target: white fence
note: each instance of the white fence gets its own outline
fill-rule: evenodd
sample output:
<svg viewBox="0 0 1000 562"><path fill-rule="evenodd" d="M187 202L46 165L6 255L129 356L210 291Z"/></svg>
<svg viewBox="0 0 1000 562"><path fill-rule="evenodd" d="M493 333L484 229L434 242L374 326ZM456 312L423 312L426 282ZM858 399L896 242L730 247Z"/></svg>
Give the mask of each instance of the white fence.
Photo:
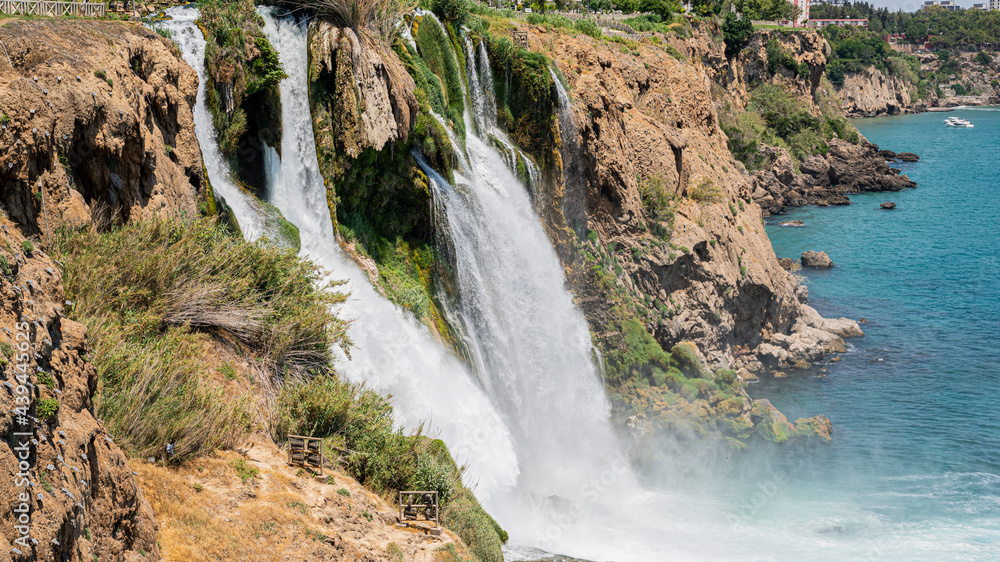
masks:
<svg viewBox="0 0 1000 562"><path fill-rule="evenodd" d="M102 2L71 2L40 0L0 0L0 13L8 15L16 15L27 16L31 15L56 17L63 16L104 17L106 13L106 5Z"/></svg>

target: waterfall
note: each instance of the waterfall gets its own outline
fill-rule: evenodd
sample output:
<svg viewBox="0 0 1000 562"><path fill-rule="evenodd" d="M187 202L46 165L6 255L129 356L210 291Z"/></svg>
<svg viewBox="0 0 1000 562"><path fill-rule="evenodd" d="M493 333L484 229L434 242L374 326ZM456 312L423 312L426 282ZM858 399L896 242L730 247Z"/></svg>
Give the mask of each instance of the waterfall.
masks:
<svg viewBox="0 0 1000 562"><path fill-rule="evenodd" d="M496 410L474 382L465 366L429 336L428 329L377 293L365 274L339 249L326 200L326 188L318 166L308 96L307 25L291 17L277 17L273 8L259 8L265 22L264 31L277 51L288 77L280 83L283 131L281 159L272 148L266 148L266 170L270 203L279 208L288 220L300 228L303 255L332 271L332 278L347 278L351 295L339 312L353 321L349 332L356 346L349 359L343 357L337 369L352 380L367 383L391 395L398 420L411 429L426 420L448 445L459 463L468 463L470 480L478 484L480 493L487 498L494 490L511 486L518 470L511 440Z"/></svg>
<svg viewBox="0 0 1000 562"><path fill-rule="evenodd" d="M447 442L458 462L468 464L467 479L478 485L477 492L487 497L497 489L513 486L518 471L510 437L495 409L474 382L466 367L430 337L425 327L378 294L364 273L341 251L334 235L323 181L318 169L307 92L306 26L289 19L276 19L268 9L262 9L268 34L277 49L289 77L281 82L283 133L282 145L283 161L270 147L265 152L269 199L301 231L302 255L330 271L330 279L346 279L350 298L340 306L341 316L353 320L349 332L355 345L350 358L340 357L337 370L353 381L365 382L392 395L397 421L412 430L425 421ZM199 14L195 8L172 8L166 11L173 17L170 26L188 61L202 77L204 70L204 39L194 23ZM196 130L209 166L210 154L219 152L210 118L205 119L208 129L199 126ZM230 203L241 225L252 224L256 214L250 205L240 206ZM206 115L204 86L199 87L196 114ZM241 191L221 191L228 199Z"/></svg>
<svg viewBox="0 0 1000 562"><path fill-rule="evenodd" d="M469 467L464 476L488 511L511 533L511 545L504 551L508 560L535 559L546 554L535 547L596 560L646 560L719 556L713 539L732 531L707 522L690 502L639 489L615 441L608 418L609 406L591 356L591 341L587 325L565 288L561 266L533 210L526 191L488 140L470 132L454 187L417 157L417 161L430 177L436 217L449 227L460 294L449 317L464 333L475 368L472 372L431 337L425 327L377 293L365 274L342 251L335 236L316 155L307 91L307 26L270 8L260 8L267 36L275 46L288 77L281 82L283 136L280 156L271 147L264 150L269 201L300 229L301 255L329 270L329 279L346 279L350 297L338 310L343 317L353 320L349 331L356 347L336 365L341 374L390 394L399 422L411 429L424 422L446 443L458 462ZM204 76L204 42L195 24L197 9L171 7L169 25L188 62ZM242 224L255 224L252 199L239 199L239 188L223 182L229 172L221 166L210 173ZM210 119L206 118L204 86L197 93L198 136L207 159L218 151ZM484 73L475 76L484 92L491 88ZM467 128L475 110L466 112Z"/></svg>
<svg viewBox="0 0 1000 562"><path fill-rule="evenodd" d="M196 70L199 81L196 104L194 110L195 131L200 144L204 163L211 185L216 194L222 197L236 215L242 231L247 238L253 240L264 234L265 228L264 223L266 214L252 196L244 192L233 182L231 169L220 151L211 114L205 102L206 96L206 81L204 65L206 41L201 31L195 23L201 13L196 7L176 7L165 11L171 18L156 25L170 30L174 42L179 48L185 61Z"/></svg>
<svg viewBox="0 0 1000 562"><path fill-rule="evenodd" d="M463 34L463 46L466 57L466 69L468 80L470 114L481 139L488 140L502 157L508 169L517 175L519 162L524 168L524 173L529 189L533 192L539 185L541 177L540 171L532 159L512 142L504 131L497 127L497 108L491 66L484 42L480 42L477 49L467 34Z"/></svg>
<svg viewBox="0 0 1000 562"><path fill-rule="evenodd" d="M559 105L560 154L563 170L564 191L562 210L569 226L581 237L586 234L587 226L586 203L587 179L582 169L582 153L577 136L578 132L572 110L572 103L562 83L551 67L549 71L557 90Z"/></svg>

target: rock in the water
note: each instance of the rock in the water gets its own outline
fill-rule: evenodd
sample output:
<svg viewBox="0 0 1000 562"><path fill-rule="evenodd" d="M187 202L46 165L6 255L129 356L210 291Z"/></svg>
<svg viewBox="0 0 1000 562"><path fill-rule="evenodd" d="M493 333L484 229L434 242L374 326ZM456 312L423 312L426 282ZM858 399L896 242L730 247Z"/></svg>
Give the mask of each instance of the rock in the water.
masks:
<svg viewBox="0 0 1000 562"><path fill-rule="evenodd" d="M898 158L898 154L888 149L883 149L879 151L879 155L888 160L894 160Z"/></svg>
<svg viewBox="0 0 1000 562"><path fill-rule="evenodd" d="M778 258L778 262L781 267L786 270L791 271L794 265L794 261L789 258Z"/></svg>
<svg viewBox="0 0 1000 562"><path fill-rule="evenodd" d="M785 227L800 227L804 226L804 225L803 221L799 220L791 220L793 221L788 221L780 223L780 226Z"/></svg>
<svg viewBox="0 0 1000 562"><path fill-rule="evenodd" d="M804 267L823 268L829 268L833 266L832 260L830 258L825 252L805 251L801 257L801 263Z"/></svg>
<svg viewBox="0 0 1000 562"><path fill-rule="evenodd" d="M915 162L919 161L919 157L917 154L906 152L902 152L897 154L897 158L905 162Z"/></svg>
<svg viewBox="0 0 1000 562"><path fill-rule="evenodd" d="M884 202L880 205L882 209L895 209L897 205L893 202L889 201L890 202Z"/></svg>

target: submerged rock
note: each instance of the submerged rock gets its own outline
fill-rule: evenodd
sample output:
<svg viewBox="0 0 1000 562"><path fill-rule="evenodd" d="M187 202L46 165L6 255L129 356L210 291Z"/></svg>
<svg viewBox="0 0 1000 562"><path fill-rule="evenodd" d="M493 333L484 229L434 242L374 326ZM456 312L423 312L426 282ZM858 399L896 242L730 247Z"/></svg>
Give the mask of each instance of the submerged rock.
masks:
<svg viewBox="0 0 1000 562"><path fill-rule="evenodd" d="M803 227L804 225L803 221L799 220L793 220L791 221L787 221L780 223L780 226L785 227Z"/></svg>
<svg viewBox="0 0 1000 562"><path fill-rule="evenodd" d="M814 251L805 251L801 257L801 263L804 267L823 268L829 268L833 266L833 263L829 256L823 251L818 252Z"/></svg>
<svg viewBox="0 0 1000 562"><path fill-rule="evenodd" d="M897 205L893 202L889 201L890 202L884 202L879 205L883 209L895 209Z"/></svg>
<svg viewBox="0 0 1000 562"><path fill-rule="evenodd" d="M897 154L897 157L904 162L915 162L919 161L919 156L916 154L908 152L902 152Z"/></svg>

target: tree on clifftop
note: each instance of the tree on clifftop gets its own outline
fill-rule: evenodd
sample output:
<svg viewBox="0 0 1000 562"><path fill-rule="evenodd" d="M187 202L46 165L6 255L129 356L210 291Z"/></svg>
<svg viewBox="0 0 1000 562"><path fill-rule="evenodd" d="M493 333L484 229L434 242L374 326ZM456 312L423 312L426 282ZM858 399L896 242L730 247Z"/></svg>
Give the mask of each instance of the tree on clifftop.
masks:
<svg viewBox="0 0 1000 562"><path fill-rule="evenodd" d="M748 19L738 19L734 13L728 12L722 25L725 45L725 54L728 59L732 59L742 48L748 44L753 33L753 29L752 25Z"/></svg>

